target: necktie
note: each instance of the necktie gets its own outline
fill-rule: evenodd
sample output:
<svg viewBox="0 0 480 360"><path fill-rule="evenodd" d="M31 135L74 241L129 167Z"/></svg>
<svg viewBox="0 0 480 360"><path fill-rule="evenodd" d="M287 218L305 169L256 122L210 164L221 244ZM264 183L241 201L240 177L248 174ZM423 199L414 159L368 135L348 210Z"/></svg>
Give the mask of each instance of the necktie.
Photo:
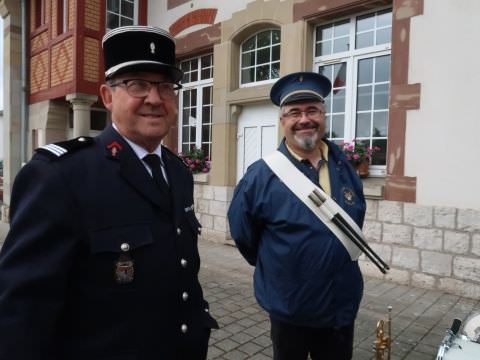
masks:
<svg viewBox="0 0 480 360"><path fill-rule="evenodd" d="M142 158L143 159L151 169L153 179L159 188L163 191L167 193L169 192L169 187L166 182L161 170L161 160L159 156L155 154L149 154Z"/></svg>

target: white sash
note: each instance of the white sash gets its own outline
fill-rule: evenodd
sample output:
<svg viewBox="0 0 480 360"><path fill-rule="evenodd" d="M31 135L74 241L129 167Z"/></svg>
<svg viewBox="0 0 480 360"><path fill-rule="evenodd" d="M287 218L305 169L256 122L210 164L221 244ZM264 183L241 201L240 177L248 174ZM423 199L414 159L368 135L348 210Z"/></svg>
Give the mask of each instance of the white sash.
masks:
<svg viewBox="0 0 480 360"><path fill-rule="evenodd" d="M349 215L332 199L318 186L316 185L298 169L297 169L285 155L278 151L268 155L263 159L271 169L286 186L325 224L330 229L343 245L351 257L352 261L356 261L362 252L336 224L332 220L333 216L338 213L346 220L351 227L360 237L366 241L362 231ZM318 206L308 197L314 190L318 191L326 200L322 205Z"/></svg>

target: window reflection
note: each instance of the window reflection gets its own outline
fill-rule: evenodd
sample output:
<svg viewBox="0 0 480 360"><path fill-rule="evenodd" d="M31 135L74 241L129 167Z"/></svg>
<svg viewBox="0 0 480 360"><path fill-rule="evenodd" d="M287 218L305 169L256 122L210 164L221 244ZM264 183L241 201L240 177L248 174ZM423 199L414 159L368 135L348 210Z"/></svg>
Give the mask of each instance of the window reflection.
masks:
<svg viewBox="0 0 480 360"><path fill-rule="evenodd" d="M367 146L377 146L381 148L372 164L385 166L387 145L389 110L389 94L391 67L390 47L378 45L391 44L392 18L392 9L385 9L317 26L315 30L315 62L319 72L329 78L332 83L332 92L325 100L327 115L328 138L335 142L356 140L364 142Z"/></svg>

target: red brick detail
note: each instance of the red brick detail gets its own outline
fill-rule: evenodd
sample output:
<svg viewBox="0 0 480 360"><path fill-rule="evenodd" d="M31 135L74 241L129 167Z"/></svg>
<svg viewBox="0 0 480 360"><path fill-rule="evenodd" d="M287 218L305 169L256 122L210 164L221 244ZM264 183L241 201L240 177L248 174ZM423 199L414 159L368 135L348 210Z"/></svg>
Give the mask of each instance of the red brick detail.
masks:
<svg viewBox="0 0 480 360"><path fill-rule="evenodd" d="M393 201L409 202L414 203L416 202L416 177L396 176L389 175L386 179L385 192L385 199Z"/></svg>
<svg viewBox="0 0 480 360"><path fill-rule="evenodd" d="M380 6L391 4L393 0L315 0L305 0L300 2L296 2L293 6L293 21L306 20L315 18L316 20L321 19L327 20L334 19L357 12L368 10Z"/></svg>
<svg viewBox="0 0 480 360"><path fill-rule="evenodd" d="M392 50L390 108L387 159L387 175L385 187L385 200L412 202L416 202L416 178L404 176L406 132L406 111L420 108L421 84L408 84L408 75L410 32L410 19L415 16L423 14L423 0L393 0L392 43Z"/></svg>
<svg viewBox="0 0 480 360"><path fill-rule="evenodd" d="M391 85L390 94L390 109L408 110L419 109L420 105L421 84L417 83L418 84L409 84Z"/></svg>
<svg viewBox="0 0 480 360"><path fill-rule="evenodd" d="M203 24L213 24L217 13L217 9L213 8L205 8L192 11L181 17L170 26L169 31L173 36L190 27L194 25Z"/></svg>
<svg viewBox="0 0 480 360"><path fill-rule="evenodd" d="M147 25L148 5L148 0L140 0L138 6L138 21L139 25Z"/></svg>
<svg viewBox="0 0 480 360"><path fill-rule="evenodd" d="M394 0L394 20L400 20L409 18L423 14L424 0Z"/></svg>
<svg viewBox="0 0 480 360"><path fill-rule="evenodd" d="M30 62L30 92L34 93L39 91L48 89L49 83L49 51L44 51L36 55L31 57Z"/></svg>
<svg viewBox="0 0 480 360"><path fill-rule="evenodd" d="M387 174L395 176L403 176L404 172L405 148L406 117L406 112L403 110L391 110L389 117L388 142L387 157Z"/></svg>
<svg viewBox="0 0 480 360"><path fill-rule="evenodd" d="M170 10L181 5L190 1L192 0L167 0L167 10Z"/></svg>
<svg viewBox="0 0 480 360"><path fill-rule="evenodd" d="M73 50L74 42L72 37L70 37L52 47L51 50L52 57L51 62L51 75L50 86L53 87L73 80Z"/></svg>
<svg viewBox="0 0 480 360"><path fill-rule="evenodd" d="M206 52L211 52L214 45L220 43L221 37L221 32L220 23L209 26L205 28L189 33L186 35L176 39L176 52L177 58L184 58L195 54L199 55Z"/></svg>

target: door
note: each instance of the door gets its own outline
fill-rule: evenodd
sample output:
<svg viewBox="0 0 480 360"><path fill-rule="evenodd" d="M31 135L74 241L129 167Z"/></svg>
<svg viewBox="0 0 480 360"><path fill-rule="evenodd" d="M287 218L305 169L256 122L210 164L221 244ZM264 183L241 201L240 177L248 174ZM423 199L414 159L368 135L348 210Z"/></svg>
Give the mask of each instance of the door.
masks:
<svg viewBox="0 0 480 360"><path fill-rule="evenodd" d="M279 109L270 104L259 104L244 106L238 120L237 139L237 183L246 171L249 165L268 154L274 151L277 147L279 113Z"/></svg>

